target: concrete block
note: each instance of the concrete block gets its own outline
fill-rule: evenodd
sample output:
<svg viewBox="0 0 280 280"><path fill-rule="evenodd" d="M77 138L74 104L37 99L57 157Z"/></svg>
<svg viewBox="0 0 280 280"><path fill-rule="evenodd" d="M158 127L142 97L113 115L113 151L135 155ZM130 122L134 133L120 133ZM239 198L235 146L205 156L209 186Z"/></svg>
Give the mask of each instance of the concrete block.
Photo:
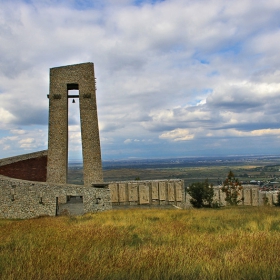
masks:
<svg viewBox="0 0 280 280"><path fill-rule="evenodd" d="M182 181L178 182L175 182L175 188L176 196L176 200L177 202L181 202L183 198L182 187Z"/></svg>
<svg viewBox="0 0 280 280"><path fill-rule="evenodd" d="M126 185L125 183L119 183L119 202L127 202L128 200L127 198Z"/></svg>
<svg viewBox="0 0 280 280"><path fill-rule="evenodd" d="M174 202L175 200L175 195L174 182L169 182L167 183L168 191L168 201L170 202Z"/></svg>
<svg viewBox="0 0 280 280"><path fill-rule="evenodd" d="M251 191L252 199L252 206L258 206L259 204L259 188L252 188L252 193Z"/></svg>
<svg viewBox="0 0 280 280"><path fill-rule="evenodd" d="M166 183L164 180L163 182L159 182L159 197L160 201L166 201Z"/></svg>
<svg viewBox="0 0 280 280"><path fill-rule="evenodd" d="M252 188L244 188L243 191L243 195L244 199L243 204L246 205L252 205L251 189Z"/></svg>
<svg viewBox="0 0 280 280"><path fill-rule="evenodd" d="M159 198L159 192L158 183L157 181L153 181L151 185L152 191L152 200L158 200Z"/></svg>
<svg viewBox="0 0 280 280"><path fill-rule="evenodd" d="M130 202L138 202L138 185L135 183L128 183L128 198Z"/></svg>
<svg viewBox="0 0 280 280"><path fill-rule="evenodd" d="M143 185L139 185L139 203L142 204L149 204L150 202L149 190L149 186L145 185L141 184Z"/></svg>
<svg viewBox="0 0 280 280"><path fill-rule="evenodd" d="M118 185L115 183L112 184L111 185L110 183L109 188L111 192L111 201L114 203L119 202L118 189Z"/></svg>

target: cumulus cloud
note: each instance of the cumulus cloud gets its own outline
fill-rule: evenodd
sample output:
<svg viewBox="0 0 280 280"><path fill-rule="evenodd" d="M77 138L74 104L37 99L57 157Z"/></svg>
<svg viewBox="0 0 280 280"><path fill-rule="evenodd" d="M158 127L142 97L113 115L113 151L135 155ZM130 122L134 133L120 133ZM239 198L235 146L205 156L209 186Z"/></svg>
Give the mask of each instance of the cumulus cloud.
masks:
<svg viewBox="0 0 280 280"><path fill-rule="evenodd" d="M192 134L191 135L190 130L186 129L177 129L170 131L162 134L161 133L160 138L164 138L171 139L175 141L183 141L192 140L194 138L194 134Z"/></svg>
<svg viewBox="0 0 280 280"><path fill-rule="evenodd" d="M47 145L47 132L44 130L34 128L29 130L24 130L20 128L16 129L13 129L8 132L3 132L12 136L0 136L0 148L3 152L3 157L8 156L21 154L33 151L37 151L41 150L46 149Z"/></svg>
<svg viewBox="0 0 280 280"><path fill-rule="evenodd" d="M31 148L33 145L35 141L35 139L33 138L25 138L27 139L22 139L19 141L20 147L21 148Z"/></svg>
<svg viewBox="0 0 280 280"><path fill-rule="evenodd" d="M3 108L0 108L0 114L1 122L5 123L9 123L13 121L15 118L9 111Z"/></svg>
<svg viewBox="0 0 280 280"><path fill-rule="evenodd" d="M7 1L1 1L0 21L0 148L4 155L47 147L48 102L49 68L58 66L90 61L94 62L97 81L97 101L102 148L107 157L136 156L145 149L151 158L157 149L177 153L179 148L188 155L189 150L179 145L193 145L191 150L198 153L216 147L228 153L227 145L232 137L261 139L249 149L251 154L267 148L267 153L272 153L280 147L273 138L278 137L279 124L280 88L279 76L280 2L271 0L257 2L252 0L236 1L211 0L193 1L189 0L143 1L124 0L120 1L55 1ZM69 105L69 128L70 150L80 150L78 103Z"/></svg>
<svg viewBox="0 0 280 280"><path fill-rule="evenodd" d="M123 142L126 144L128 144L132 142L132 139L127 139Z"/></svg>

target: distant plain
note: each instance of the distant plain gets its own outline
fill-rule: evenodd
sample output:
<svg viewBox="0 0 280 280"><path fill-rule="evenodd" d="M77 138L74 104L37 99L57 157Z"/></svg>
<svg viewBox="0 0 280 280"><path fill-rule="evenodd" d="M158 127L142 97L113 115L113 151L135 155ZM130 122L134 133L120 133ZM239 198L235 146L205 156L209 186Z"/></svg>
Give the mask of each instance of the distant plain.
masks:
<svg viewBox="0 0 280 280"><path fill-rule="evenodd" d="M280 178L280 156L230 156L228 157L203 157L162 159L138 160L129 160L107 161L103 162L103 173L105 182L115 181L140 180L173 179L183 179L186 185L195 182L207 179L215 185L221 184L231 169L235 175L240 181L247 182L254 180L266 181ZM68 178L69 183L79 184L83 184L82 166L82 162L70 162Z"/></svg>

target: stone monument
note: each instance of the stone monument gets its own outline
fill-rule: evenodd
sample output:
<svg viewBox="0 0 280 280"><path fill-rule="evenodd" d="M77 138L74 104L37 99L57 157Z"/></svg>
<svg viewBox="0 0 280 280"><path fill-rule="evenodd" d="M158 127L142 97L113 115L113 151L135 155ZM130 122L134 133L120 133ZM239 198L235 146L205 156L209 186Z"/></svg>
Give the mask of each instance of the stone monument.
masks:
<svg viewBox="0 0 280 280"><path fill-rule="evenodd" d="M47 182L53 183L67 184L68 160L68 98L79 98L81 127L82 147L84 175L84 184L85 186L102 184L103 180L100 143L99 134L97 110L96 97L96 86L93 63L84 63L80 64L51 68L50 71L50 82L49 103L49 128L48 151L47 176ZM79 95L71 95L71 90L79 90Z"/></svg>

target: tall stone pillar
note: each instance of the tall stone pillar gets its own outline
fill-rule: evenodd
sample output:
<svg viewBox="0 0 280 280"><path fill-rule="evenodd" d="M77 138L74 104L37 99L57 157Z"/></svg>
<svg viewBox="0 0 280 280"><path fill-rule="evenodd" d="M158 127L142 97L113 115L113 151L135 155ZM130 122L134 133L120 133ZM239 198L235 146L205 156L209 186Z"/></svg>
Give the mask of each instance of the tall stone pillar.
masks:
<svg viewBox="0 0 280 280"><path fill-rule="evenodd" d="M96 94L94 71L94 67L93 63L81 63L83 64L72 65L53 68L50 69L50 82L49 105L49 138L47 176L47 182L60 183L67 183L68 157L68 98L72 98L68 91L74 89L79 90L79 96L73 97L79 97L82 141L84 176L84 184L89 185L93 183L102 183L103 181L100 144L97 113Z"/></svg>

